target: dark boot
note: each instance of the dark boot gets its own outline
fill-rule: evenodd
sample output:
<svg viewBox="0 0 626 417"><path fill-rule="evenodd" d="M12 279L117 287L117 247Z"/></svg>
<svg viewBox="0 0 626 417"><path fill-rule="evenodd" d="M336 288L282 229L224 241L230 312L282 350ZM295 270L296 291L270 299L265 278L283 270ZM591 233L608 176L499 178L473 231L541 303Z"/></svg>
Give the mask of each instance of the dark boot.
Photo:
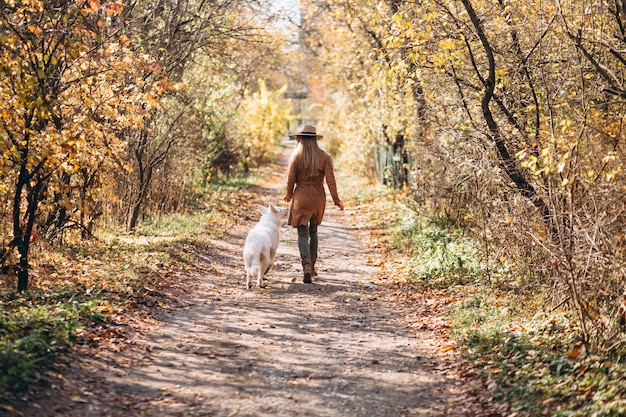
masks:
<svg viewBox="0 0 626 417"><path fill-rule="evenodd" d="M309 259L302 259L303 272L304 276L303 281L305 283L312 283L311 277L312 275L312 267L311 260Z"/></svg>
<svg viewBox="0 0 626 417"><path fill-rule="evenodd" d="M318 274L315 269L316 258L312 258L311 263L311 270L312 268L311 276L314 277L318 276Z"/></svg>

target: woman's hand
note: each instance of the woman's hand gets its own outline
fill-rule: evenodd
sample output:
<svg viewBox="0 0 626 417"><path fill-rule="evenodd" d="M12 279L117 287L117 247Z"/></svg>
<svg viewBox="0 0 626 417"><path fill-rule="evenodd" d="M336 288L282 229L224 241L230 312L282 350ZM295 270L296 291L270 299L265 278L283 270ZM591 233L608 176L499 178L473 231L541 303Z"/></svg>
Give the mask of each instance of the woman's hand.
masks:
<svg viewBox="0 0 626 417"><path fill-rule="evenodd" d="M340 210L341 211L345 210L344 209L344 206L342 202L340 200L338 204L337 205L337 206Z"/></svg>

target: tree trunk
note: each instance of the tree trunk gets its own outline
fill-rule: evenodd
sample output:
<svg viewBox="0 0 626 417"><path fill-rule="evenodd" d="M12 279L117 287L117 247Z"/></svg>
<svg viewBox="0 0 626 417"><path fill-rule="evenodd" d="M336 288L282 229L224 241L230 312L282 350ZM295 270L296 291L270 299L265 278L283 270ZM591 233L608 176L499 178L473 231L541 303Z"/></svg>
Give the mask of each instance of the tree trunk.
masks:
<svg viewBox="0 0 626 417"><path fill-rule="evenodd" d="M20 256L18 274L18 282L17 291L22 292L28 290L28 244L26 238L26 231L21 222L21 204L23 191L28 181L28 173L24 162L21 166L13 198L13 211L12 215L13 219L13 242L17 248Z"/></svg>
<svg viewBox="0 0 626 417"><path fill-rule="evenodd" d="M151 167L148 167L144 172L142 169L142 173L140 177L139 188L137 197L131 206L128 219L127 226L127 231L131 231L134 230L137 224L143 203L148 193L148 189L151 181L152 171Z"/></svg>
<svg viewBox="0 0 626 417"><path fill-rule="evenodd" d="M18 252L20 256L18 272L18 276L17 291L22 293L28 289L29 281L29 259L28 261L29 244L24 242L18 245Z"/></svg>
<svg viewBox="0 0 626 417"><path fill-rule="evenodd" d="M139 196L131 206L127 224L127 231L129 232L134 230L136 226L139 216L141 208L141 199Z"/></svg>
<svg viewBox="0 0 626 417"><path fill-rule="evenodd" d="M23 157L24 161L21 166L15 191L13 203L13 232L14 234L13 245L17 247L20 258L18 272L18 284L17 291L22 292L27 290L29 285L29 260L28 255L31 242L40 195L47 177L36 175L33 182L33 172L29 172L26 166L27 157ZM22 220L21 215L21 207L24 189L26 189L26 200L27 202L26 211ZM36 172L43 164L43 161L34 171ZM26 151L23 155L27 155Z"/></svg>

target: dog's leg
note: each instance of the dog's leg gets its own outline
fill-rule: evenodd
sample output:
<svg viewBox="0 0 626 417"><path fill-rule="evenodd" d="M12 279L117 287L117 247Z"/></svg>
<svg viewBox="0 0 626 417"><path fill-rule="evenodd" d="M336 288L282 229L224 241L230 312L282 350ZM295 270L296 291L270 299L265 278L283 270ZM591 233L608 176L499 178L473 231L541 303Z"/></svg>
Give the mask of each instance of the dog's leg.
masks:
<svg viewBox="0 0 626 417"><path fill-rule="evenodd" d="M263 278L263 274L260 268L259 267L259 271L257 277L257 287L261 288Z"/></svg>
<svg viewBox="0 0 626 417"><path fill-rule="evenodd" d="M249 271L246 271L246 288L249 289L251 288L251 283L250 285L251 277Z"/></svg>
<svg viewBox="0 0 626 417"><path fill-rule="evenodd" d="M265 272L264 271L264 275L268 273L273 266L275 261L276 252L276 248L271 248L270 251L269 258L269 262Z"/></svg>

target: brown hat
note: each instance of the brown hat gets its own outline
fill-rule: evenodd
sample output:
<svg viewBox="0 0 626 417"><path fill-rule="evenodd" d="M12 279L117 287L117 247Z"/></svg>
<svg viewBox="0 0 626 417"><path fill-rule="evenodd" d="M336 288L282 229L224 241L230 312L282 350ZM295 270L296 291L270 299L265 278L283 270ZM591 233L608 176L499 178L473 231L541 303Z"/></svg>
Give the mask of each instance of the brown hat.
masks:
<svg viewBox="0 0 626 417"><path fill-rule="evenodd" d="M316 134L316 130L315 126L310 125L306 124L299 125L294 134L289 135L292 137L315 137L316 139L320 139L324 136Z"/></svg>

